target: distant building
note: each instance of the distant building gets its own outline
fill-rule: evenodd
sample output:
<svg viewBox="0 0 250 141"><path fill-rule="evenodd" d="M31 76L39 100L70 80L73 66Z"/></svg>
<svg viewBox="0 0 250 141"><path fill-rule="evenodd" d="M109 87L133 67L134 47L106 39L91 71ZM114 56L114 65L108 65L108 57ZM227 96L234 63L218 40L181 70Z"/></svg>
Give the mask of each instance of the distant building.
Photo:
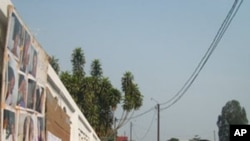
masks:
<svg viewBox="0 0 250 141"><path fill-rule="evenodd" d="M117 141L128 141L128 137L126 136L118 136L117 139Z"/></svg>

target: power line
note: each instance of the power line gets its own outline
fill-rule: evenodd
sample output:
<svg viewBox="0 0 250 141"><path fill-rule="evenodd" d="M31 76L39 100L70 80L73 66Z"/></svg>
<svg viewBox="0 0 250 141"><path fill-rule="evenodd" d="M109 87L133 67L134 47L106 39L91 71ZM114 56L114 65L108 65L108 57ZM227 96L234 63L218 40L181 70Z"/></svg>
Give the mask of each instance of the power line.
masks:
<svg viewBox="0 0 250 141"><path fill-rule="evenodd" d="M122 124L120 124L119 128L125 125L131 120L142 116L154 110L154 107L151 107L151 108L142 113L139 114L135 116L132 116L126 119L125 118ZM118 120L122 120L124 119L116 119ZM117 129L118 129L118 128L117 127Z"/></svg>
<svg viewBox="0 0 250 141"><path fill-rule="evenodd" d="M136 118L137 118L146 114L154 110L154 107L152 107L146 111L135 116L129 118L128 120L130 120Z"/></svg>
<svg viewBox="0 0 250 141"><path fill-rule="evenodd" d="M163 105L170 103L167 107L161 108L161 110L163 110L167 109L173 105L178 101L181 99L181 98L187 91L191 86L196 79L199 74L204 67L211 55L212 54L225 33L229 26L239 9L243 1L244 0L240 0L242 1L238 4L238 1L239 0L235 0L234 4L233 5L227 15L216 35L205 54L202 58L198 65L195 69L194 71L185 83L182 88L178 91L176 95L175 95L169 100L163 103L160 104ZM238 5L237 7L237 3ZM173 102L171 103L169 102Z"/></svg>
<svg viewBox="0 0 250 141"><path fill-rule="evenodd" d="M145 138L148 134L152 126L154 119L156 115L156 110L153 115L152 119L149 126L144 135L140 138L139 139L135 131L134 132L136 136L137 139L140 140L144 140ZM144 131L144 130L143 129L143 131Z"/></svg>
<svg viewBox="0 0 250 141"><path fill-rule="evenodd" d="M163 103L160 103L160 105L165 105L169 103L170 104L165 107L160 109L161 110L165 110L169 108L182 98L181 97L187 92L187 91L191 86L196 79L199 74L204 67L211 55L213 53L219 42L222 38L224 34L228 28L233 19L238 11L240 7L243 2L243 0L238 4L238 7L237 5L238 1L239 0L235 0L234 4L233 5L227 15L213 40L205 54L202 58L198 65L195 69L194 71L182 87L172 98L167 101ZM154 107L151 107L151 108L144 112L135 116L131 117L127 119L127 122L131 120L132 119L140 117L154 110ZM236 6L237 8L235 9ZM169 102L173 102L171 103Z"/></svg>

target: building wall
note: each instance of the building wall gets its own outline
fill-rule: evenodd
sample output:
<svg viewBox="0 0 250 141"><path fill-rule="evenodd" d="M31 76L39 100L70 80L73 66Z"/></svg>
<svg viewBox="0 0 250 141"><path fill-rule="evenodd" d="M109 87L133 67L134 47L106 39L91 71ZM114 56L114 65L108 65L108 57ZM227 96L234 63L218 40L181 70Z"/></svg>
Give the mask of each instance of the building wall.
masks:
<svg viewBox="0 0 250 141"><path fill-rule="evenodd" d="M29 30L23 23L19 16L16 12L13 6L6 5L5 9L2 4L1 7L2 13L8 13L7 18L5 15L1 17L2 26L6 34L4 40L5 38L5 44L1 52L2 56L1 65L1 123L1 140L22 140L30 138L35 140L40 137L42 131L44 131L44 126L39 126L44 124L44 98L45 94L43 93L44 87L46 83L47 77L46 73L47 71L47 65L41 65L44 64L48 64L47 58L47 54L43 51L38 43L33 37ZM8 12L2 11L6 9L8 10Z"/></svg>
<svg viewBox="0 0 250 141"><path fill-rule="evenodd" d="M66 113L58 104L58 99L54 98L50 93L51 92L47 92L46 105L46 113L45 111L46 117L46 131L51 133L59 138L63 141L69 141L70 139L70 121L69 123L70 118L69 117Z"/></svg>
<svg viewBox="0 0 250 141"><path fill-rule="evenodd" d="M73 141L99 141L99 139L95 132L91 126L88 122L83 114L80 110L67 90L61 81L56 73L50 65L49 64L48 71L48 82L47 86L51 91L53 97L57 97L58 101L58 105L63 109L66 109L66 113L69 115L70 119L70 125L71 135L70 140Z"/></svg>
<svg viewBox="0 0 250 141"><path fill-rule="evenodd" d="M6 33L7 29L6 30L7 24L7 20L3 12L4 11L0 11L0 93L2 89L2 79L3 61L4 52L5 44ZM1 100L1 96L0 98Z"/></svg>
<svg viewBox="0 0 250 141"><path fill-rule="evenodd" d="M7 26L7 17L6 19L7 12L5 15L4 11L2 11L0 10L0 95L2 92L2 86L3 88L2 82L4 81L2 77L3 75L3 60L4 56L5 42ZM4 7L6 7L1 4L0 5L0 9L2 9ZM0 112L0 119L2 119L3 115L2 116L2 112ZM2 96L0 96L0 103L2 100ZM0 123L1 126L3 124L1 120ZM0 141L2 137L2 136L0 133ZM0 107L2 107L1 104ZM1 133L1 128L0 131Z"/></svg>
<svg viewBox="0 0 250 141"><path fill-rule="evenodd" d="M61 81L58 76L48 62L48 55L32 34L29 29L18 15L14 8L12 9L17 15L17 17L23 29L31 36L32 40L31 45L33 49L38 54L38 58L36 66L37 76L28 71L24 73L22 71L19 67L21 65L19 59L22 59L22 56L13 57L16 63L15 64L18 68L16 69L17 83L21 78L22 74L27 80L27 87L28 91L31 87L30 83L35 86L36 92L43 93L44 98L40 95L39 101L44 101L44 107L41 112L26 107L28 104L24 107L16 104L16 100L14 100L14 105L10 106L6 104L5 97L8 82L6 81L7 77L7 70L10 58L9 53L12 57L13 52L10 48L6 48L5 41L14 42L14 39L10 38L14 33L15 24L17 23L13 17L10 20L12 24L9 24L8 19L8 6L9 4L13 6L10 0L1 0L0 5L0 66L1 104L0 102L1 110L0 115L1 125L5 125L5 116L14 121L16 125L14 129L16 134L13 136L18 140L22 140L24 131L25 123L25 116L27 115L31 116L34 121L37 128L34 131L37 136L43 135L46 140L79 141L100 141L100 140L91 126L86 119ZM7 127L0 126L0 140L5 141L3 133L6 133ZM15 89L16 95L18 95L19 89L20 88L19 84L15 84ZM33 96L27 96L26 101L33 103ZM20 35L26 38L26 32ZM8 24L14 29L8 29ZM20 54L22 50L19 50ZM38 138L34 139L38 141ZM7 115L6 112L6 107L7 109ZM18 99L18 96L15 98Z"/></svg>

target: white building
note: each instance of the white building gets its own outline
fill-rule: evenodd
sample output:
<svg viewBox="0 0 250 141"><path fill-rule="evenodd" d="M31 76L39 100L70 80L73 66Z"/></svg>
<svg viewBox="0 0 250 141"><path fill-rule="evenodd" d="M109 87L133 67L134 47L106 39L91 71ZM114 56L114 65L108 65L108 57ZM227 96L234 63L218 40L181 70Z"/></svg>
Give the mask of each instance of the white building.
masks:
<svg viewBox="0 0 250 141"><path fill-rule="evenodd" d="M51 66L48 62L48 56L41 46L32 35L24 23L18 16L18 11L17 13L14 8L11 18L15 18L15 15L19 21L20 19L20 24L26 32L24 33L30 35L32 39L31 44L35 53L39 53L38 56L36 75L32 74L30 71L22 72L20 65L21 60L20 56L24 54L21 49L19 51L19 56L14 56L12 51L9 46L5 45L10 41L14 43L14 39L7 37L14 34L14 26L17 22L13 20L11 25L8 19L10 6L14 7L10 0L1 0L0 3L0 76L1 110L0 115L1 123L0 132L0 140L5 141L12 140L12 137L22 141L25 135L25 123L24 116L31 116L31 120L33 120L36 127L34 130L34 134L39 138L33 138L38 141L44 129L44 139L48 141L100 141L97 135L82 113L73 99ZM26 78L26 80L28 90L26 98L27 102L25 107L23 107L18 104L19 94L20 84L15 84L18 92L12 97L14 102L13 106L6 104L6 100L9 84L9 80L7 80L9 73L8 67L10 67L10 63L11 58L15 65L14 69L17 83L21 80L21 76ZM28 102L32 101L29 95L31 93L36 96L36 104L33 104L35 108L31 110L28 106ZM43 110L37 111L37 93L40 94L39 101L40 103L39 108L44 106ZM34 88L32 92L28 91L33 88L31 84L35 84ZM8 24L13 27L12 31L8 28ZM43 91L46 98L42 99ZM16 127L11 129L7 127L12 127L12 124ZM27 68L32 70L34 66ZM9 36L8 32L13 32ZM44 59L44 62L39 61ZM30 62L29 65L33 65ZM44 102L44 105L40 104ZM16 132L11 132L13 130ZM7 139L7 134L9 134ZM18 46L21 48L21 45Z"/></svg>

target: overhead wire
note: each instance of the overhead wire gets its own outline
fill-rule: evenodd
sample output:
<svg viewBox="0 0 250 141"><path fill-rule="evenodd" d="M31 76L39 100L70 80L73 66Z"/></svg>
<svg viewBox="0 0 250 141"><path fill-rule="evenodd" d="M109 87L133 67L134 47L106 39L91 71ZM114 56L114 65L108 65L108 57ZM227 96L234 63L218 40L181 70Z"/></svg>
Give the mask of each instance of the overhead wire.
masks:
<svg viewBox="0 0 250 141"><path fill-rule="evenodd" d="M169 105L163 108L160 109L163 110L167 109L173 105L178 101L180 100L180 99L187 91L191 86L196 79L199 74L204 67L211 55L212 54L225 33L229 26L239 9L243 1L244 0L241 0L240 4L237 6L238 1L239 0L235 0L234 4L233 5L227 15L221 26L216 35L205 54L202 58L198 65L195 69L191 76L188 79L182 87L177 93L177 94L172 97L172 98L165 102L160 104L161 105L165 105L169 103ZM171 103L169 102L173 102ZM235 9L236 7L236 10Z"/></svg>
<svg viewBox="0 0 250 141"><path fill-rule="evenodd" d="M148 134L153 124L156 114L156 110L155 110L151 121L148 128L147 129L145 133L142 137L138 138L138 136L136 136L138 140L144 140L145 138ZM144 129L143 131L145 131ZM136 133L135 131L134 133Z"/></svg>
<svg viewBox="0 0 250 141"><path fill-rule="evenodd" d="M133 116L134 112L131 116L131 117L124 119L116 119L119 120L124 120L123 123L121 123L118 127L117 125L116 130L125 125L131 120L137 118L146 114L154 110L154 107L151 107L151 108L137 115Z"/></svg>
<svg viewBox="0 0 250 141"><path fill-rule="evenodd" d="M154 110L154 107L151 107L151 108L144 112L130 118L128 119L130 120L136 118L137 118L146 114Z"/></svg>
<svg viewBox="0 0 250 141"><path fill-rule="evenodd" d="M160 104L163 105L168 103L175 99L179 94L180 96L180 94L185 88L197 73L198 69L202 66L202 64L206 58L209 58L206 56L210 56L207 54L211 53L211 48L212 50L213 44L214 44L216 40L218 35L222 28L223 27L225 22L223 22L223 23L219 30L216 35L213 41L203 57L196 68L195 69L194 71L188 79L184 84L181 89L176 93L178 94L175 94L172 98L167 101L163 103ZM232 8L231 9L229 13L231 14ZM229 19L228 18L228 16L227 16L225 20ZM233 8L235 4L236 3L234 3Z"/></svg>
<svg viewBox="0 0 250 141"><path fill-rule="evenodd" d="M160 103L160 105L165 105L169 103L171 103L170 104L163 108L160 108L160 110L165 110L171 107L172 106L181 99L181 98L187 91L191 86L196 79L199 74L204 67L208 60L212 54L228 28L233 19L237 13L244 0L239 0L241 1L237 6L238 0L235 0L235 1L232 6L222 24L213 40L205 54L200 61L194 71L181 88L172 98L163 103ZM154 107L151 107L151 108L147 110L144 112L132 117L128 118L126 123L132 119L140 117L154 110ZM237 7L236 10L235 11L235 7Z"/></svg>

